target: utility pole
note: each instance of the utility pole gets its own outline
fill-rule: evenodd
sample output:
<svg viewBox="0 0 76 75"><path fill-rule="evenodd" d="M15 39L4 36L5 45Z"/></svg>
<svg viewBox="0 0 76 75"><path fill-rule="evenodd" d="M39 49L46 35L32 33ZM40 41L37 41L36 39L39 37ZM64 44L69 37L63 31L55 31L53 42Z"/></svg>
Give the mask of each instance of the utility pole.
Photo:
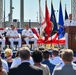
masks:
<svg viewBox="0 0 76 75"><path fill-rule="evenodd" d="M24 0L20 0L20 29L22 24L23 24L24 20Z"/></svg>
<svg viewBox="0 0 76 75"><path fill-rule="evenodd" d="M6 27L5 22L5 0L4 1L4 27Z"/></svg>
<svg viewBox="0 0 76 75"><path fill-rule="evenodd" d="M12 23L12 12L13 14L12 9L12 0L10 0L10 15L9 16L10 20L9 18L10 24L11 26Z"/></svg>

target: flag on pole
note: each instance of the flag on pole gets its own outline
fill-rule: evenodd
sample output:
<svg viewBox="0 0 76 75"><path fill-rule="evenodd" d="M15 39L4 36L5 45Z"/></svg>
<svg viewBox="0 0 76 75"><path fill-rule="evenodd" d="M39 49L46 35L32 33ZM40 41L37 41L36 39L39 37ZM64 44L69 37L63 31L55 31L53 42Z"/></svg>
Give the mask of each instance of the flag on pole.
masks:
<svg viewBox="0 0 76 75"><path fill-rule="evenodd" d="M63 14L62 9L61 0L60 0L60 4L59 11L59 20L58 24L59 26L58 35L58 39L62 38L64 36L65 30L64 32L64 27Z"/></svg>
<svg viewBox="0 0 76 75"><path fill-rule="evenodd" d="M51 34L52 30L52 22L50 21L50 17L47 5L47 0L45 0L45 16L46 26L44 30L45 32L45 42L47 42Z"/></svg>
<svg viewBox="0 0 76 75"><path fill-rule="evenodd" d="M53 30L51 34L52 35L58 32L58 29L56 19L53 6L52 0L51 1L51 16L50 20L53 24Z"/></svg>
<svg viewBox="0 0 76 75"><path fill-rule="evenodd" d="M65 6L65 20L68 19L68 13L67 15L66 4Z"/></svg>
<svg viewBox="0 0 76 75"><path fill-rule="evenodd" d="M39 19L40 23L40 39L43 37L44 29L46 25L46 23L44 15L42 11L41 4L41 0L39 0L39 17L40 21Z"/></svg>
<svg viewBox="0 0 76 75"><path fill-rule="evenodd" d="M45 36L42 34L44 34L44 30L46 26L46 23L43 12L42 13L42 8L41 10L41 21L40 32L40 37L41 37Z"/></svg>

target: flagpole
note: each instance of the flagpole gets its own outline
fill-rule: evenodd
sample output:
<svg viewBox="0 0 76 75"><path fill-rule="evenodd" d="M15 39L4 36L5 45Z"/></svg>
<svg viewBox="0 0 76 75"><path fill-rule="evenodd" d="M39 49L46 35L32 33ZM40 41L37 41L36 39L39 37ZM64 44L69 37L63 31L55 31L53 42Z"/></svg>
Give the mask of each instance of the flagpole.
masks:
<svg viewBox="0 0 76 75"><path fill-rule="evenodd" d="M52 33L51 35L51 50L52 48ZM52 0L51 1L51 7L52 5ZM51 12L52 12L52 11L51 10Z"/></svg>
<svg viewBox="0 0 76 75"><path fill-rule="evenodd" d="M59 20L58 24L61 26L59 26L58 35L58 41L59 39L58 44L60 42L59 38L60 40L64 35L64 27L63 14L62 9L61 0L60 0L60 4L59 11ZM59 45L59 50L60 48L60 43Z"/></svg>
<svg viewBox="0 0 76 75"><path fill-rule="evenodd" d="M60 50L59 39L59 27L61 26L58 26L58 50ZM60 11L60 4L59 6L59 13ZM60 0L60 2L61 4L61 0ZM58 25L59 25L59 24L58 23Z"/></svg>
<svg viewBox="0 0 76 75"><path fill-rule="evenodd" d="M45 23L46 21L46 10L47 0L45 0ZM44 40L45 47L45 49L47 45L46 44ZM46 39L46 38L45 37L45 39Z"/></svg>
<svg viewBox="0 0 76 75"><path fill-rule="evenodd" d="M55 19L54 14L53 10L54 11L52 0L51 1L51 15L50 20L52 23L52 29L53 27L54 29L54 23L53 23ZM51 50L52 48L52 38L53 28L52 30L51 35ZM52 22L51 20L51 16L53 20Z"/></svg>
<svg viewBox="0 0 76 75"><path fill-rule="evenodd" d="M67 9L67 5L65 3L65 20L68 19Z"/></svg>
<svg viewBox="0 0 76 75"><path fill-rule="evenodd" d="M45 22L46 20L46 12L47 0L45 0ZM47 45L44 40L45 47L45 49ZM45 33L45 35L46 35L46 34ZM45 39L46 39L46 38L45 37Z"/></svg>
<svg viewBox="0 0 76 75"><path fill-rule="evenodd" d="M39 1L39 25L41 28L42 23L41 25L42 21L42 18L43 14L42 16L41 4L41 0L37 0ZM43 31L41 32L40 28L39 30L39 32L40 38L41 38Z"/></svg>

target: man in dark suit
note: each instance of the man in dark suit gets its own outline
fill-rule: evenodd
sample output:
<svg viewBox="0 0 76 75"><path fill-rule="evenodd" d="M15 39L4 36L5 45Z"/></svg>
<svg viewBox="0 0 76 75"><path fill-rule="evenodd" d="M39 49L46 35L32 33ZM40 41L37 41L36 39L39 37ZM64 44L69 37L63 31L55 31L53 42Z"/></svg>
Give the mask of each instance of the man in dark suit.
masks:
<svg viewBox="0 0 76 75"><path fill-rule="evenodd" d="M17 67L15 68L10 69L9 74L10 75L43 75L43 72L40 68L30 65L29 61L30 57L30 51L27 47L25 48L21 48L20 51L20 55L22 63Z"/></svg>
<svg viewBox="0 0 76 75"><path fill-rule="evenodd" d="M51 75L53 71L53 70L55 66L55 65L50 62L50 55L49 51L45 50L43 52L43 57L44 61L43 59L42 63L45 64L49 67L50 71Z"/></svg>
<svg viewBox="0 0 76 75"><path fill-rule="evenodd" d="M61 56L63 60L65 65L62 67L57 67L54 71L52 75L76 75L76 64L75 64L71 61L73 61L73 51L70 49L66 49L65 51L64 49L61 55Z"/></svg>

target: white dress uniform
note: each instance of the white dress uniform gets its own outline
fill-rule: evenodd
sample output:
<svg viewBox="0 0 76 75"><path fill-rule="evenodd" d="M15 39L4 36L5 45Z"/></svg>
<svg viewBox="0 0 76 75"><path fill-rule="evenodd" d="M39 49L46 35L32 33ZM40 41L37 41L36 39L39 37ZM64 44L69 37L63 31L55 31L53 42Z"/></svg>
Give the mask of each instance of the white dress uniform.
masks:
<svg viewBox="0 0 76 75"><path fill-rule="evenodd" d="M67 19L69 20L65 20L64 25L65 26L76 26L76 21L75 20L71 20Z"/></svg>
<svg viewBox="0 0 76 75"><path fill-rule="evenodd" d="M55 57L51 60L49 61L53 64L56 65L60 63L64 64L63 63L63 60L58 56Z"/></svg>
<svg viewBox="0 0 76 75"><path fill-rule="evenodd" d="M13 61L11 67L12 68L16 67L21 64L21 58L20 57L16 57ZM34 65L34 62L31 56L29 62L31 65Z"/></svg>
<svg viewBox="0 0 76 75"><path fill-rule="evenodd" d="M1 36L0 41L2 43L0 48L1 48L2 51L4 47L5 49L5 39L2 34L1 32L0 34L0 38Z"/></svg>
<svg viewBox="0 0 76 75"><path fill-rule="evenodd" d="M13 42L16 41L18 41L18 48L22 47L21 46L21 37L17 38L9 38L10 44L11 42L11 46L13 49L14 45ZM6 35L9 36L13 36L11 37L15 36L19 36L19 34L16 29L12 30L11 28L10 30L8 30Z"/></svg>
<svg viewBox="0 0 76 75"><path fill-rule="evenodd" d="M1 58L2 64L2 68L6 70L8 72L9 72L8 65L6 61L2 59Z"/></svg>
<svg viewBox="0 0 76 75"><path fill-rule="evenodd" d="M22 36L34 36L34 35L31 29L26 30L25 28L22 32ZM26 45L29 46L29 41L34 41L34 48L38 47L37 46L37 39L35 38L28 39L30 38L24 38L25 42L26 40Z"/></svg>
<svg viewBox="0 0 76 75"><path fill-rule="evenodd" d="M68 20L70 19L66 20L65 19L64 26L68 27L66 26L76 26L76 21L72 20ZM66 41L65 48L68 48L68 33L65 33L65 37Z"/></svg>

